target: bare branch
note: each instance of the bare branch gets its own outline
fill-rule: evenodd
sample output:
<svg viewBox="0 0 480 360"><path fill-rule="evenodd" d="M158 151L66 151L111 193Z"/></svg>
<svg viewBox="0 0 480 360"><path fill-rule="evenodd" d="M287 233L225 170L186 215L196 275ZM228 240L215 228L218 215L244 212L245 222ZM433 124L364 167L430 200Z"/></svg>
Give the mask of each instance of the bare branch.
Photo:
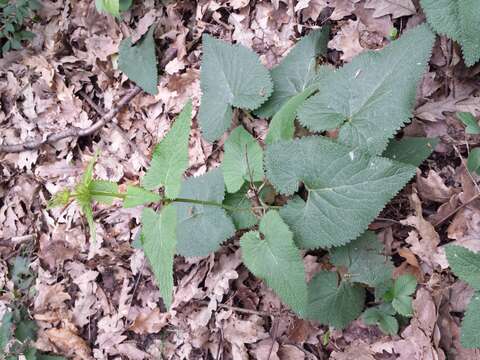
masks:
<svg viewBox="0 0 480 360"><path fill-rule="evenodd" d="M137 95L141 92L141 88L137 87L130 91L120 99L116 106L107 113L98 121L91 126L85 129L82 129L74 127L64 131L48 135L45 139L38 141L30 141L18 144L10 145L0 145L0 153L15 153L32 150L36 149L45 144L50 144L69 137L81 137L90 135L103 127L106 123L111 121L125 105L126 105Z"/></svg>

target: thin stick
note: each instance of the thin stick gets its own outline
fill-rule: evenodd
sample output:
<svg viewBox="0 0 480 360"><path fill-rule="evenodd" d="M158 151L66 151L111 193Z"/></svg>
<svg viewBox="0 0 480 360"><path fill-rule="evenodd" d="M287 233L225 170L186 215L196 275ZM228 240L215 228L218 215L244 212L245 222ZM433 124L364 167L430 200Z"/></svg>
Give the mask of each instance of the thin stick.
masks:
<svg viewBox="0 0 480 360"><path fill-rule="evenodd" d="M117 115L120 110L142 91L140 87L136 87L121 98L115 107L106 114L98 121L91 126L85 129L74 127L64 131L48 135L45 139L38 141L28 141L23 143L11 145L0 145L0 153L16 153L24 151L34 150L45 144L53 143L66 138L75 137L81 137L90 135L103 127L106 123L110 121Z"/></svg>
<svg viewBox="0 0 480 360"><path fill-rule="evenodd" d="M236 312L254 315L271 317L273 315L266 312L253 310L240 308L238 307L227 305L228 304L217 303L217 307L235 311ZM197 301L201 304L205 305L209 305L209 301Z"/></svg>
<svg viewBox="0 0 480 360"><path fill-rule="evenodd" d="M480 198L480 193L478 193L469 200L452 211L435 223L433 226L436 227L440 225L447 220L452 216L456 214L457 212L473 202L474 201Z"/></svg>
<svg viewBox="0 0 480 360"><path fill-rule="evenodd" d="M146 155L142 152L137 150L137 148L130 138L129 140L127 135L123 129L118 125L114 122L111 122L112 126L114 127L124 140L125 142L129 143L131 147L135 152L139 153L142 158L144 159L146 165L150 163L150 161ZM79 94L101 117L106 116L107 112L102 109L99 105L95 103L91 97L87 95L84 91L80 91Z"/></svg>
<svg viewBox="0 0 480 360"><path fill-rule="evenodd" d="M278 318L274 318L272 328L273 326L273 332L271 335L272 341L267 358L267 360L270 360L274 345L276 341L279 324L279 322Z"/></svg>

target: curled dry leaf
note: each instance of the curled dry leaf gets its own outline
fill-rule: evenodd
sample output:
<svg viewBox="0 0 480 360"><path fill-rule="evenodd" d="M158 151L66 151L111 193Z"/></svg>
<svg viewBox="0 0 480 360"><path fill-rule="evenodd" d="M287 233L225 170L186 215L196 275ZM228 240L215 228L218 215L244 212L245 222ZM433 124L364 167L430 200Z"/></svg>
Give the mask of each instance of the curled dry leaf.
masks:
<svg viewBox="0 0 480 360"><path fill-rule="evenodd" d="M91 349L82 338L72 331L68 329L64 328L53 328L44 331L49 340L61 353L74 359L83 360L89 360L93 359L91 355Z"/></svg>
<svg viewBox="0 0 480 360"><path fill-rule="evenodd" d="M415 189L410 198L412 206L415 210L415 215L412 215L401 221L402 225L408 225L414 227L417 231L410 231L409 235L405 241L411 245L411 251L424 261L427 266L423 270L428 273L432 272L434 268L438 265L443 269L448 268L448 262L446 261L446 257L442 249L437 247L440 243L440 238L433 225L422 217L422 205Z"/></svg>
<svg viewBox="0 0 480 360"><path fill-rule="evenodd" d="M159 309L157 308L152 310L150 309L142 309L142 310L135 319L129 330L141 335L148 334L156 333L160 331L163 327L167 325L170 317L170 313L161 313Z"/></svg>
<svg viewBox="0 0 480 360"><path fill-rule="evenodd" d="M429 170L427 177L421 176L420 170L417 170L417 187L419 195L422 199L443 203L449 200L453 195L455 191L451 188L446 186L441 176L437 172L433 170Z"/></svg>
<svg viewBox="0 0 480 360"><path fill-rule="evenodd" d="M340 30L333 38L328 44L329 47L336 49L342 52L341 59L344 61L348 62L352 59L357 55L364 51L364 49L360 43L360 32L363 26L364 29L363 24L358 20L348 20L344 26L342 26Z"/></svg>

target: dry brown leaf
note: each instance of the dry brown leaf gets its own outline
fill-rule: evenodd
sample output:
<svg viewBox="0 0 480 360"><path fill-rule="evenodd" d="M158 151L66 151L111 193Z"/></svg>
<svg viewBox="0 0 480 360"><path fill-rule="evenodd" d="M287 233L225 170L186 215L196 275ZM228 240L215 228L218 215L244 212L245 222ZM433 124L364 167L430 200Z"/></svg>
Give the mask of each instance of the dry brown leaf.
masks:
<svg viewBox="0 0 480 360"><path fill-rule="evenodd" d="M431 273L436 266L440 266L443 270L449 266L443 249L438 247L440 243L440 238L433 225L424 219L422 213L422 205L414 188L414 192L410 195L410 199L412 206L415 210L415 215L412 215L401 221L402 224L415 227L417 231L410 231L407 238L405 241L411 245L411 251L419 257L424 263L422 268L424 272Z"/></svg>
<svg viewBox="0 0 480 360"><path fill-rule="evenodd" d="M422 176L420 170L417 170L417 177L416 177L419 196L423 199L439 202L443 203L448 201L453 195L455 191L451 188L446 186L443 179L437 172L433 170L429 170L426 178Z"/></svg>
<svg viewBox="0 0 480 360"><path fill-rule="evenodd" d="M322 10L328 6L328 0L299 0L296 5L294 9L295 12L301 11L302 17L304 21L310 19L316 22Z"/></svg>
<svg viewBox="0 0 480 360"><path fill-rule="evenodd" d="M358 20L348 20L345 25L343 25L338 33L329 41L328 46L342 52L341 59L344 61L348 62L356 56L365 50L360 43L360 31L364 29L364 25Z"/></svg>
<svg viewBox="0 0 480 360"><path fill-rule="evenodd" d="M334 10L330 17L331 20L339 20L345 17L352 15L352 14L355 9L355 3L357 3L361 0L337 0L333 1L330 1L329 4L330 7L334 7Z"/></svg>
<svg viewBox="0 0 480 360"><path fill-rule="evenodd" d="M159 308L152 309L142 309L142 310L135 319L129 330L141 335L146 334L156 333L160 331L164 327L168 324L168 320L170 317L170 313L161 313Z"/></svg>
<svg viewBox="0 0 480 360"><path fill-rule="evenodd" d="M348 346L342 351L333 351L329 359L334 360L375 360L374 353L370 347L366 344L360 341L357 341L352 344Z"/></svg>
<svg viewBox="0 0 480 360"><path fill-rule="evenodd" d="M278 354L279 346L278 342L271 339L266 339L252 345L252 349L249 353L253 359L261 359L280 360ZM273 345L272 343L273 340Z"/></svg>
<svg viewBox="0 0 480 360"><path fill-rule="evenodd" d="M45 334L48 338L51 343L62 352L62 354L72 357L74 359L84 360L88 360L93 359L91 355L91 349L82 338L72 331L68 329L62 328L59 329L54 328L45 330Z"/></svg>
<svg viewBox="0 0 480 360"><path fill-rule="evenodd" d="M374 17L379 17L391 14L394 19L400 17L405 16L412 15L416 13L415 5L413 4L412 0L367 0L365 7L375 10Z"/></svg>
<svg viewBox="0 0 480 360"><path fill-rule="evenodd" d="M294 345L290 345L286 344L288 345L281 345L281 346L278 352L278 356L280 360L305 360L305 353Z"/></svg>

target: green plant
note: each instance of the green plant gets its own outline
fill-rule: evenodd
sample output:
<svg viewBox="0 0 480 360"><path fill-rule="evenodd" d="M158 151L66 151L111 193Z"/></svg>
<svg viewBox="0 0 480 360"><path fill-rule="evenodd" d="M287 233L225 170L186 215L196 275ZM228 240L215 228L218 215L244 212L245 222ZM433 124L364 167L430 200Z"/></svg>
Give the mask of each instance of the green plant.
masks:
<svg viewBox="0 0 480 360"><path fill-rule="evenodd" d="M469 112L457 112L456 115L459 120L466 126L465 131L468 134L476 135L480 134L480 127L474 115Z"/></svg>
<svg viewBox="0 0 480 360"><path fill-rule="evenodd" d="M0 359L5 360L17 360L22 355L28 360L59 360L64 359L63 357L47 355L39 353L33 345L36 337L37 329L35 321L31 319L27 309L27 303L31 301L32 295L32 287L35 277L33 273L29 268L30 258L26 256L19 255L14 258L13 263L10 268L10 274L14 285L14 289L10 295L12 300L3 316L0 320Z"/></svg>
<svg viewBox="0 0 480 360"><path fill-rule="evenodd" d="M33 39L34 35L33 33L24 29L24 24L27 19L31 17L34 11L40 9L40 3L36 0L18 0L14 1L8 0L0 0L0 43L2 47L2 53L4 54L11 50L18 50L22 48L22 42Z"/></svg>
<svg viewBox="0 0 480 360"><path fill-rule="evenodd" d="M420 2L428 21L435 31L452 39L461 45L465 62L469 66L474 65L480 58L480 37L478 33L478 23L480 15L480 2L476 0L421 0Z"/></svg>
<svg viewBox="0 0 480 360"><path fill-rule="evenodd" d="M475 173L480 174L480 148L478 147L473 149L469 152L469 154L467 160L467 165L466 163L467 168L470 173Z"/></svg>
<svg viewBox="0 0 480 360"><path fill-rule="evenodd" d="M414 175L417 167L431 152L436 142L430 139L413 139L391 140L397 130L410 119L417 87L430 57L434 36L427 26L419 26L403 35L382 51L365 53L337 71L325 66L318 66L317 57L326 52L328 28L317 30L301 40L279 65L270 72L262 66L256 54L249 50L205 36L201 74L202 97L199 118L203 133L211 141L219 139L230 126L234 107L240 107L246 116L272 117L265 151L256 138L240 125L232 131L225 142L223 164L199 177L182 178L188 166L188 141L193 105L187 103L168 134L156 147L150 167L141 181L142 186L127 186L126 192L119 193L117 184L92 179L95 158L90 163L81 183L72 191L61 192L52 199L51 204L60 205L76 200L92 225L92 201L110 203L114 198L123 200L126 207L160 202L160 212L145 207L142 214L142 242L167 308L172 304L174 255L205 256L216 250L238 230L250 230L240 237L243 260L252 273L265 281L291 309L301 316L341 328L359 316L365 307L366 289L376 289L377 302L385 304L381 309L390 325L381 327L392 333L394 313L411 316L411 296L417 284L408 276L391 281L393 266L373 232L364 231L386 204ZM310 250L319 248L328 250L333 271L322 270L307 285L300 249ZM310 131L317 132L339 128L338 138L334 139L317 134L294 139L296 118ZM288 196L288 202L283 206L274 202L276 195ZM153 192L163 187L162 195Z"/></svg>
<svg viewBox="0 0 480 360"><path fill-rule="evenodd" d="M120 70L124 72L127 76L145 91L153 95L157 94L158 71L155 50L154 33L155 27L153 24L145 36L133 46L130 38L122 40L119 49L118 65Z"/></svg>
<svg viewBox="0 0 480 360"><path fill-rule="evenodd" d="M471 251L461 246L449 245L445 249L449 264L454 274L464 281L475 290L462 320L461 337L461 342L464 347L469 348L480 348L480 254Z"/></svg>
<svg viewBox="0 0 480 360"><path fill-rule="evenodd" d="M100 12L104 12L112 15L119 18L121 12L127 11L131 7L133 0L95 0L96 9Z"/></svg>

